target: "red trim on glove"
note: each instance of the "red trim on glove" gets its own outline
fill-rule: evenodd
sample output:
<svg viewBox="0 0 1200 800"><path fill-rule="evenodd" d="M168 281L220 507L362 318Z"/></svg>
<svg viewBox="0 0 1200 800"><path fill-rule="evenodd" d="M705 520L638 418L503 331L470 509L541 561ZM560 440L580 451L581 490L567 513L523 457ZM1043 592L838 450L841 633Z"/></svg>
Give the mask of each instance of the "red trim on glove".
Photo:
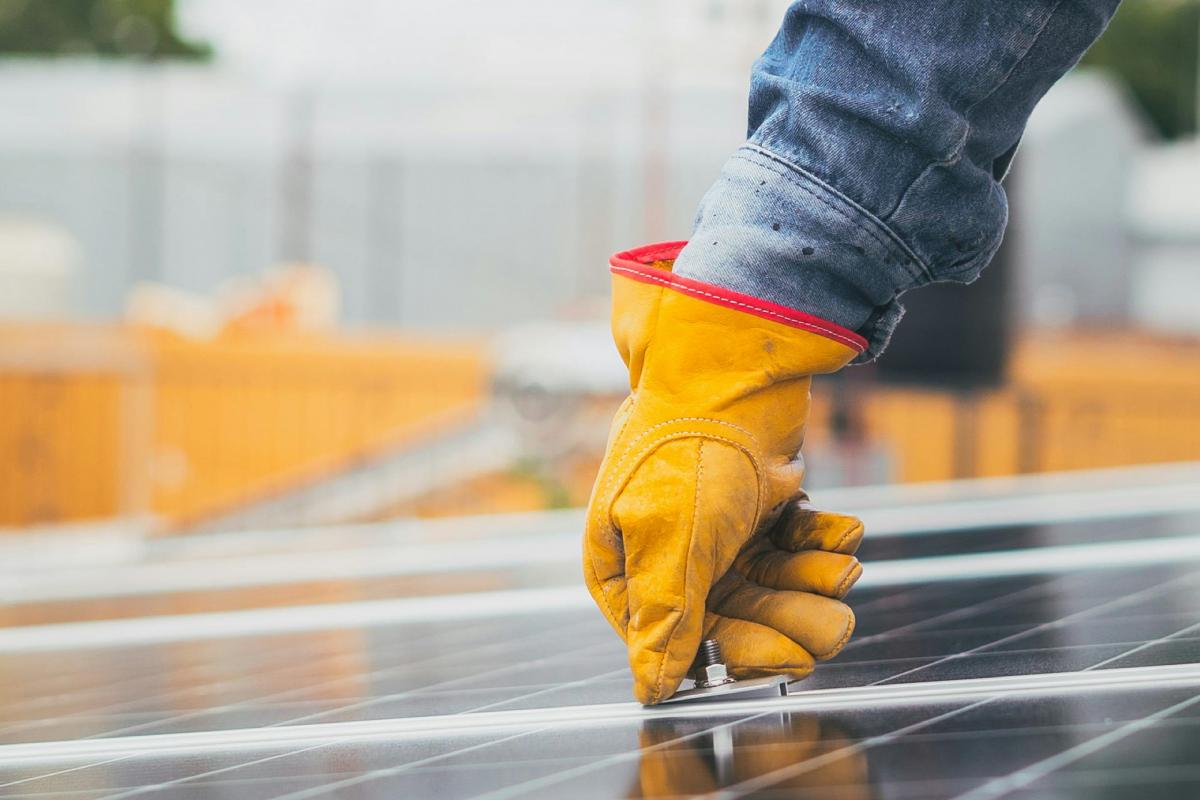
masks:
<svg viewBox="0 0 1200 800"><path fill-rule="evenodd" d="M868 344L865 338L850 330L818 317L762 299L674 274L669 271L653 266L654 262L674 260L687 243L681 241L652 244L615 254L610 260L610 272L641 282L658 284L705 301L742 311L766 319L815 333L843 344L860 353L865 351Z"/></svg>

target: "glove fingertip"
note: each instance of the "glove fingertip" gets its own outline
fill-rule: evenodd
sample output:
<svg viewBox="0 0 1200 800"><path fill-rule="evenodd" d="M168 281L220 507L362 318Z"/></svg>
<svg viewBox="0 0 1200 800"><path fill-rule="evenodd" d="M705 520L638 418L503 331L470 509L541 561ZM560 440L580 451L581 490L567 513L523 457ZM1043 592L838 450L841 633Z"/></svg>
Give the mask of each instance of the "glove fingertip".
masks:
<svg viewBox="0 0 1200 800"><path fill-rule="evenodd" d="M642 607L631 618L628 630L629 661L635 680L635 697L644 704L652 705L672 696L692 666L699 643L700 630L696 620L692 620L683 610Z"/></svg>
<svg viewBox="0 0 1200 800"><path fill-rule="evenodd" d="M863 573L863 568L861 562L854 558L836 587L832 596L839 600L845 597L850 590L861 577Z"/></svg>

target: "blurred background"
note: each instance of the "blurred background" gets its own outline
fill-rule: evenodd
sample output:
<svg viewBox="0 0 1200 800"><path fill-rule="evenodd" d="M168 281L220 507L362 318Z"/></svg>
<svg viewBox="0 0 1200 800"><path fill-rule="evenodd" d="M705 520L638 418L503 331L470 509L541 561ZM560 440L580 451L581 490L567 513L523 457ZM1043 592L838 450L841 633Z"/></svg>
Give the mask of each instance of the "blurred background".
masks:
<svg viewBox="0 0 1200 800"><path fill-rule="evenodd" d="M744 133L748 68L776 31L784 0L355 0L0 0L0 533L116 528L145 536L580 506L586 501L613 410L628 386L607 332L608 254L643 242L686 237L697 201ZM884 361L818 383L806 454L812 487L932 481L1200 458L1200 142L1197 138L1200 0L1127 0L1103 39L1035 112L1009 182L1012 224L997 261L973 287L939 286L906 297L910 312Z"/></svg>

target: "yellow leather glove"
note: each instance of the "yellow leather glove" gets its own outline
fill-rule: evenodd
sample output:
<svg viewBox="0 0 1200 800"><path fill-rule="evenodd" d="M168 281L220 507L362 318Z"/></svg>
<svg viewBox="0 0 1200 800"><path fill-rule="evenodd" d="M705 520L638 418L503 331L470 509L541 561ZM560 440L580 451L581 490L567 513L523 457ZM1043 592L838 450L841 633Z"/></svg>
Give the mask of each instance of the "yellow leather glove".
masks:
<svg viewBox="0 0 1200 800"><path fill-rule="evenodd" d="M631 394L617 412L588 510L584 546L584 573L589 590L608 620L627 643L637 699L649 705L670 697L688 672L706 630L718 640L734 676L778 672L799 678L811 671L814 658L829 658L842 648L853 630L854 615L839 599L861 571L852 554L863 532L857 519L798 508L783 516L788 501L801 498L802 461L798 458L808 412L811 375L839 370L866 346L856 334L800 312L672 274L671 268L683 242L643 247L613 256L613 335L630 373Z"/></svg>

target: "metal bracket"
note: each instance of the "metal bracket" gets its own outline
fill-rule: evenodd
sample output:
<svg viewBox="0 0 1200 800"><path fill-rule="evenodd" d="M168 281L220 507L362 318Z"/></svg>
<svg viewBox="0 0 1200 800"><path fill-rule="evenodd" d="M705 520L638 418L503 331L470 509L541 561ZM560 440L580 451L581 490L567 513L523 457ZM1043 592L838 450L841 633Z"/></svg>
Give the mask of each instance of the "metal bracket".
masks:
<svg viewBox="0 0 1200 800"><path fill-rule="evenodd" d="M783 676L768 676L764 677L731 682L708 687L701 686L676 692L673 696L660 702L659 705L693 702L754 699L788 695L787 679Z"/></svg>
<svg viewBox="0 0 1200 800"><path fill-rule="evenodd" d="M679 691L659 704L735 699L752 699L764 697L787 696L787 679L782 676L772 676L738 681L729 676L718 644L715 640L709 639L701 643L693 672L696 687Z"/></svg>

